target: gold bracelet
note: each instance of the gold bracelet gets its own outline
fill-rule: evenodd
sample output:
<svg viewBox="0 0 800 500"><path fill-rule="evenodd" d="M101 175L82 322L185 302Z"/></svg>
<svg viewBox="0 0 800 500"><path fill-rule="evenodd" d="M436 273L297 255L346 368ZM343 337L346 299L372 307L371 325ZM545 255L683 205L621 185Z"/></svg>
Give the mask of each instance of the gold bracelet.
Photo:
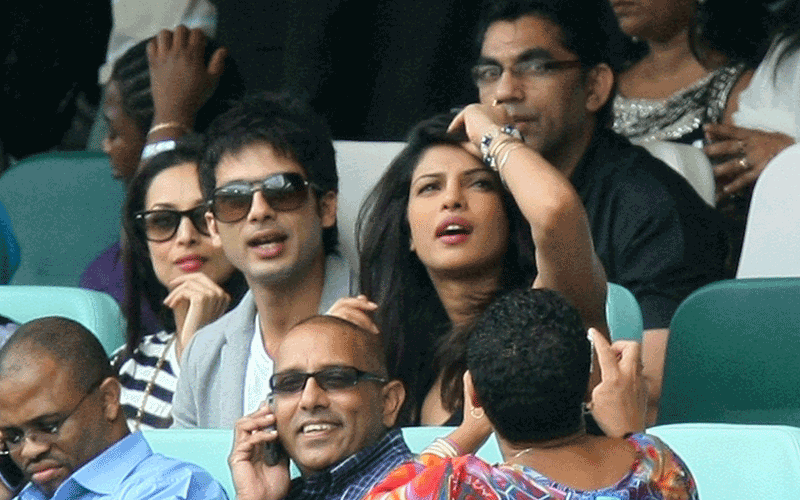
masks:
<svg viewBox="0 0 800 500"><path fill-rule="evenodd" d="M161 130L168 129L179 129L186 133L190 132L189 127L178 122L165 122L154 125L147 133L148 136L153 133Z"/></svg>

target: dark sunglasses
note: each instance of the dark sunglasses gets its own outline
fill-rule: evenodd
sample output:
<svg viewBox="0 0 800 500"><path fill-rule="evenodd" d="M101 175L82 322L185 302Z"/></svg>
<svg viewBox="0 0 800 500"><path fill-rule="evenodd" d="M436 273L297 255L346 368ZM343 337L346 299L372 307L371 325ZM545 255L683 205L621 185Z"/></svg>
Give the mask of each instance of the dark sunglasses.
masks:
<svg viewBox="0 0 800 500"><path fill-rule="evenodd" d="M360 380L370 380L385 384L389 379L371 373L362 371L350 366L334 366L311 373L290 371L272 375L269 381L270 388L276 394L291 394L303 391L309 378L314 378L318 386L326 391L349 388L357 385Z"/></svg>
<svg viewBox="0 0 800 500"><path fill-rule="evenodd" d="M154 242L163 242L169 240L175 235L183 217L187 217L198 231L205 236L209 236L205 215L208 209L207 205L204 204L188 210L182 211L163 209L144 211L137 212L134 216L136 222L143 231L147 240Z"/></svg>
<svg viewBox="0 0 800 500"><path fill-rule="evenodd" d="M217 188L212 195L211 210L217 220L227 223L237 222L245 218L251 209L254 195L257 191L261 191L262 195L273 210L278 211L289 211L298 209L308 200L308 186L320 191L318 187L304 178L299 173L280 173L268 177L262 181L254 183L236 182Z"/></svg>

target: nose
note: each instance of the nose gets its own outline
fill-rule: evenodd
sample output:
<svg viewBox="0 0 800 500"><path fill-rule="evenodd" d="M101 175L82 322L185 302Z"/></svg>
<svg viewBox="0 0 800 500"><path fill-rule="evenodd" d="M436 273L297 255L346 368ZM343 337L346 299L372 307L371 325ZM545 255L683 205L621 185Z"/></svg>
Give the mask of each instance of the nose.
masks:
<svg viewBox="0 0 800 500"><path fill-rule="evenodd" d="M496 103L518 102L523 100L524 96L522 85L522 80L509 69L505 69L502 73L499 79L495 84L494 89L494 94L490 100L498 102Z"/></svg>
<svg viewBox="0 0 800 500"><path fill-rule="evenodd" d="M257 222L262 220L273 219L276 217L276 213L266 199L262 190L254 191L250 211L247 217L249 221Z"/></svg>
<svg viewBox="0 0 800 500"><path fill-rule="evenodd" d="M299 404L302 409L309 411L311 411L316 408L325 408L329 404L327 392L318 385L315 378L311 377L306 382L305 386L302 391Z"/></svg>
<svg viewBox="0 0 800 500"><path fill-rule="evenodd" d="M102 148L104 153L108 155L109 153L110 155L111 147L111 140L110 138L107 134L103 139L102 144Z"/></svg>
<svg viewBox="0 0 800 500"><path fill-rule="evenodd" d="M188 216L182 216L179 221L178 226L176 230L175 241L182 244L187 245L197 242L200 235Z"/></svg>
<svg viewBox="0 0 800 500"><path fill-rule="evenodd" d="M21 459L27 462L39 459L42 455L48 451L50 444L37 440L29 435L25 435L25 436L18 452Z"/></svg>
<svg viewBox="0 0 800 500"><path fill-rule="evenodd" d="M442 205L442 209L449 210L462 209L466 207L466 201L460 183L454 180L448 182L443 191Z"/></svg>

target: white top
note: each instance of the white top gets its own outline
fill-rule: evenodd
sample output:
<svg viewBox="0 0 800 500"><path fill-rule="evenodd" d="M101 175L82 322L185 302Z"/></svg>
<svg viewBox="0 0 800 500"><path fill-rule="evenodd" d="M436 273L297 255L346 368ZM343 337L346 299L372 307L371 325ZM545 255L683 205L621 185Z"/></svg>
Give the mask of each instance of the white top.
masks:
<svg viewBox="0 0 800 500"><path fill-rule="evenodd" d="M261 330L258 313L255 316L255 326L250 348L245 375L243 406L243 414L247 415L257 410L260 404L265 400L269 390L269 379L272 375L274 371L274 363L267 353L263 343Z"/></svg>
<svg viewBox="0 0 800 500"><path fill-rule="evenodd" d="M109 39L105 64L99 68L98 76L100 85L106 84L110 78L113 65L119 57L139 42L156 35L162 29L173 29L180 24L193 28L200 28L210 37L214 37L216 30L217 14L215 6L208 0L112 0L112 11L113 23Z"/></svg>
<svg viewBox="0 0 800 500"><path fill-rule="evenodd" d="M738 126L783 133L792 137L796 140L800 139L800 50L796 50L788 55L782 62L776 74L775 69L778 62L778 56L785 45L785 40L781 43L773 46L756 70L750 84L739 96L739 109L733 116L733 121Z"/></svg>

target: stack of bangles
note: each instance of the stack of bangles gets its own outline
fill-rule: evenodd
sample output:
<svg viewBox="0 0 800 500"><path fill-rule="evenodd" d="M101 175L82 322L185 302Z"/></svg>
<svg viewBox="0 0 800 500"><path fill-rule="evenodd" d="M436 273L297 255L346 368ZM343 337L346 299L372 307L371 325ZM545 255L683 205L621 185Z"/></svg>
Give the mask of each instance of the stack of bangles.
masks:
<svg viewBox="0 0 800 500"><path fill-rule="evenodd" d="M422 452L422 454L431 454L441 458L455 458L463 455L463 453L459 446L449 438L446 437L442 438L437 438L427 447Z"/></svg>
<svg viewBox="0 0 800 500"><path fill-rule="evenodd" d="M141 158L142 161L148 160L157 154L175 149L176 144L174 139L167 139L150 143L143 148ZM156 124L148 131L147 136L149 137L152 133L169 129L176 130L180 130L184 133L192 132L190 128L183 124L178 122L165 122Z"/></svg>
<svg viewBox="0 0 800 500"><path fill-rule="evenodd" d="M503 169L508 160L510 153L514 150L524 146L524 141L522 135L516 128L509 124L493 132L490 132L484 135L481 140L480 149L483 156L483 162L490 168L498 173L504 185L506 185L503 173Z"/></svg>

